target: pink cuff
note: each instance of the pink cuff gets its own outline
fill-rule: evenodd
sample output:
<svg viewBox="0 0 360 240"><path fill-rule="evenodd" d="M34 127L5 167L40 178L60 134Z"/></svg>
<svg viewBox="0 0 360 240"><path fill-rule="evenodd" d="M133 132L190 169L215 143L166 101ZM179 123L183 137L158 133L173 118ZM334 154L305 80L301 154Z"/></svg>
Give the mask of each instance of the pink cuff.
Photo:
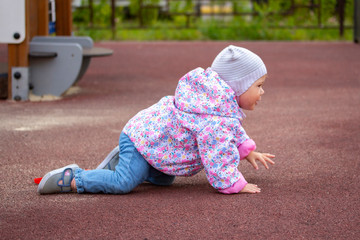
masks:
<svg viewBox="0 0 360 240"><path fill-rule="evenodd" d="M249 154L250 152L255 150L256 149L256 145L255 142L251 139L249 139L245 141L238 147L238 149L240 156L240 160L242 160L246 158Z"/></svg>
<svg viewBox="0 0 360 240"><path fill-rule="evenodd" d="M243 176L241 174L241 176L240 180L233 184L234 185L230 187L225 189L219 190L217 190L221 193L226 194L230 194L239 193L247 184L247 182Z"/></svg>

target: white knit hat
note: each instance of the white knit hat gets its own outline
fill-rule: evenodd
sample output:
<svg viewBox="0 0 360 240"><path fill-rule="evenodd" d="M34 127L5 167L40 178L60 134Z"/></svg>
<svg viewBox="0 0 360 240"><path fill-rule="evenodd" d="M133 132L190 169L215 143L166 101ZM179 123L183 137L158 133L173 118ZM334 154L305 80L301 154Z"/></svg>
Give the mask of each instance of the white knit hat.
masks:
<svg viewBox="0 0 360 240"><path fill-rule="evenodd" d="M263 76L267 73L266 67L260 57L247 49L230 45L223 50L217 55L212 64L211 69L218 73L221 79L225 81L233 90L236 96L240 96L242 94L257 80Z"/></svg>

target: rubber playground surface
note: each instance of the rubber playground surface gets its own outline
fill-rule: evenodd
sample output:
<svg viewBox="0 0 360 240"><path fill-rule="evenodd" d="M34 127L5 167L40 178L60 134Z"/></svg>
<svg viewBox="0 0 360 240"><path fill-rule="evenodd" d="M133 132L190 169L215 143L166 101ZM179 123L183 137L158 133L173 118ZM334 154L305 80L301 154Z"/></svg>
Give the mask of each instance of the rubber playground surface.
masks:
<svg viewBox="0 0 360 240"><path fill-rule="evenodd" d="M73 92L56 101L26 102L0 101L0 239L359 239L360 233L360 72L360 45L342 42L328 43L306 42L102 42L94 45L114 49L114 56L93 59L88 70ZM208 67L217 53L229 44L248 48L261 56L268 68L269 76L265 85L265 94L255 111L248 112L244 124L247 133L256 141L259 151L276 154L276 165L267 170L260 168L257 172L245 161L238 166L248 182L258 184L263 191L259 194L221 195L208 184L204 172L189 178L177 177L172 187L159 187L144 183L128 195L70 194L38 196L33 178L40 177L51 170L73 163L85 168L95 168L117 143L122 128L135 113L153 104L165 95L173 95L179 78L188 71L197 67ZM0 44L0 62L5 62L7 58L6 46Z"/></svg>

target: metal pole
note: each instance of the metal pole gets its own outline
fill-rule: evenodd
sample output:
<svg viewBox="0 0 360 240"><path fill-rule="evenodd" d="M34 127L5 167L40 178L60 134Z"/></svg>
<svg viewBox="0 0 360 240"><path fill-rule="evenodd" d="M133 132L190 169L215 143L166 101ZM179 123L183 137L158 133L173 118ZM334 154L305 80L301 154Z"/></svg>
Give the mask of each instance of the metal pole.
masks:
<svg viewBox="0 0 360 240"><path fill-rule="evenodd" d="M143 7L142 0L137 1L139 2L139 8L138 12L139 22L140 27L143 27L144 23L143 24L142 13L142 9Z"/></svg>
<svg viewBox="0 0 360 240"><path fill-rule="evenodd" d="M354 0L354 43L360 43L360 0Z"/></svg>
<svg viewBox="0 0 360 240"><path fill-rule="evenodd" d="M111 0L111 21L112 35L113 41L116 37L116 13L115 13L116 11L115 0Z"/></svg>
<svg viewBox="0 0 360 240"><path fill-rule="evenodd" d="M339 22L339 33L340 37L343 37L344 35L344 24L345 12L345 8L346 0L338 0L338 6Z"/></svg>
<svg viewBox="0 0 360 240"><path fill-rule="evenodd" d="M89 0L88 2L89 14L89 19L90 27L93 27L93 21L94 17L93 10L93 0Z"/></svg>
<svg viewBox="0 0 360 240"><path fill-rule="evenodd" d="M322 27L322 1L320 0L318 2L318 26L321 27Z"/></svg>

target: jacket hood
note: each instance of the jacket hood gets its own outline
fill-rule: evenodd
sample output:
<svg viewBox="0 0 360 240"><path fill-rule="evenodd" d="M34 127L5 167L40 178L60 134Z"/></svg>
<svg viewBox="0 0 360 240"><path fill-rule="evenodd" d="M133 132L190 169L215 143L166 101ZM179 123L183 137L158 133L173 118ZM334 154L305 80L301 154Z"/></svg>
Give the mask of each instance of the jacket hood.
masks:
<svg viewBox="0 0 360 240"><path fill-rule="evenodd" d="M236 101L235 93L219 76L216 72L209 68L205 70L201 68L197 68L184 75L179 81L175 94L175 104L178 109L185 112L197 114L207 114L224 117L238 118L241 122L245 118L245 114L241 110Z"/></svg>

